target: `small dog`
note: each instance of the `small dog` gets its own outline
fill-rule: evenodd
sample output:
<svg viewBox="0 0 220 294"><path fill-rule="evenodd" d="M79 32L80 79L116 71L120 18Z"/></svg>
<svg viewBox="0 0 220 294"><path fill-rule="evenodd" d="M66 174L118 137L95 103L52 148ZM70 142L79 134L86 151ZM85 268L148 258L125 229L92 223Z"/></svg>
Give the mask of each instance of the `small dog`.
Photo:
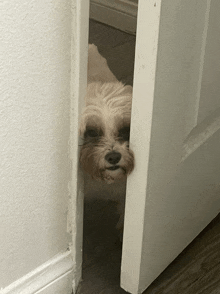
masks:
<svg viewBox="0 0 220 294"><path fill-rule="evenodd" d="M117 201L119 212L121 216L118 223L117 228L122 230L123 225L124 197L125 199L126 178L132 171L134 167L134 155L129 146L130 122L131 116L132 94L132 87L119 82L109 68L106 59L100 55L96 46L92 44L93 45L89 45L88 58L88 81L86 99L86 106L82 114L80 126L80 135L84 142L80 151L80 162L83 169L91 178L86 180L89 193L91 194L92 189L94 194L101 190L103 197Z"/></svg>

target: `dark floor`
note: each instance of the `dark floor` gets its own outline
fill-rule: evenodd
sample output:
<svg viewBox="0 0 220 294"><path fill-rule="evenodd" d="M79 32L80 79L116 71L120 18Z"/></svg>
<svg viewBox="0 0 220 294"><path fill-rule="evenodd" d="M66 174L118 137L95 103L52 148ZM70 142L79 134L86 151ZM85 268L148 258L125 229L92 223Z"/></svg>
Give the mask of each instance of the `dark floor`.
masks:
<svg viewBox="0 0 220 294"><path fill-rule="evenodd" d="M134 60L135 50L135 36L131 35L115 29L111 27L101 24L91 20L90 23L89 39L89 43L94 44L97 46L100 53L102 55L107 59L108 65L115 75L117 79L127 84L133 85Z"/></svg>
<svg viewBox="0 0 220 294"><path fill-rule="evenodd" d="M83 260L83 280L79 288L78 294L114 294L127 293L119 287L120 280L120 271L121 245L115 227L118 217L116 213L114 202L98 200L85 203ZM143 294L220 294L220 215L184 250L184 251L158 278ZM109 66L118 79L128 84L132 84L135 46L135 37L101 24L91 21L89 42L97 45L100 52L108 61Z"/></svg>

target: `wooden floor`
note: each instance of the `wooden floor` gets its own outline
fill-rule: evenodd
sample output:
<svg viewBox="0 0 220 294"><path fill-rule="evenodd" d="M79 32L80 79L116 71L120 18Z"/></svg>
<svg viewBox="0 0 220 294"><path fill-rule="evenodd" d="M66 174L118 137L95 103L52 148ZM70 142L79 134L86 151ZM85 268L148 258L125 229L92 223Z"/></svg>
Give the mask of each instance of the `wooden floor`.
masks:
<svg viewBox="0 0 220 294"><path fill-rule="evenodd" d="M83 271L83 280L79 288L78 294L114 294L127 293L119 287L120 275L121 245L115 228L118 218L113 201L90 201L85 203L84 222ZM182 253L154 282L143 294L220 294L220 215L182 252ZM101 24L91 21L89 42L97 45L100 52L107 60L111 69L118 79L128 84L132 85L133 75L135 44L135 37Z"/></svg>

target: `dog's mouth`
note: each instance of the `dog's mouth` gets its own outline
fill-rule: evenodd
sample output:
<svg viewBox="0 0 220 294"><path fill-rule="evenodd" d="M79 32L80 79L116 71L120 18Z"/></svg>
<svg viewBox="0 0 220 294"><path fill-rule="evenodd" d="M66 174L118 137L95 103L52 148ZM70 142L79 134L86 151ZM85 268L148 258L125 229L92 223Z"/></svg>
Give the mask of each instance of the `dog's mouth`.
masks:
<svg viewBox="0 0 220 294"><path fill-rule="evenodd" d="M106 167L102 174L103 178L102 178L107 184L111 184L119 181L123 179L126 175L126 171L124 167L119 165L112 165L114 166Z"/></svg>
<svg viewBox="0 0 220 294"><path fill-rule="evenodd" d="M114 171L115 170L119 169L121 167L117 165L110 167L106 168L106 169Z"/></svg>

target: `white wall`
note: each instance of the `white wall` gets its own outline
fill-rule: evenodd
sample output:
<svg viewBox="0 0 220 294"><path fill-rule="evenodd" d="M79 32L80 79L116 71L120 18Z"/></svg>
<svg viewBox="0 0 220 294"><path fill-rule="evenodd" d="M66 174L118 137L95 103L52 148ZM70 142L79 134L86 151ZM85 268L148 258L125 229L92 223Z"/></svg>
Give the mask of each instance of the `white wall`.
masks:
<svg viewBox="0 0 220 294"><path fill-rule="evenodd" d="M68 155L69 122L70 40L70 0L42 0L36 1L18 0L16 1L2 1L1 6L1 17L0 33L1 39L0 80L0 200L0 288L8 285L37 267L61 251L68 247L68 237L66 231L66 222L69 173L70 169Z"/></svg>

